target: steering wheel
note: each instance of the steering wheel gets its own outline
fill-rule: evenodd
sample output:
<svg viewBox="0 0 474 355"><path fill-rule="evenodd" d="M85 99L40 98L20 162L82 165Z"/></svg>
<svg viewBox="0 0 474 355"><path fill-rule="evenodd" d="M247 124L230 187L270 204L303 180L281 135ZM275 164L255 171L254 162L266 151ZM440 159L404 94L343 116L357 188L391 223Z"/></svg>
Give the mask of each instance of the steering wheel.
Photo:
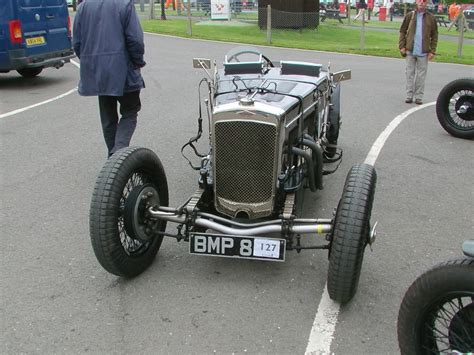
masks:
<svg viewBox="0 0 474 355"><path fill-rule="evenodd" d="M255 48L251 47L247 47L247 48L242 49L233 50L229 51L227 55L226 54L227 62L240 62L239 57L240 56L247 54L253 54L257 56L262 56L266 63L268 67L274 67L274 65L271 60Z"/></svg>

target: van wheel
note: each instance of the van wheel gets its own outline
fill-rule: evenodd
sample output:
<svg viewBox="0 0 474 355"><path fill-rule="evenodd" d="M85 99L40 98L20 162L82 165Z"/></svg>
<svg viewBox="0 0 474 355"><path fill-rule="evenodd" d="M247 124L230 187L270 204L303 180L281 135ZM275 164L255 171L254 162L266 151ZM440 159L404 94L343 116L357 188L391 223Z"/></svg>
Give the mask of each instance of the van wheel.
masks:
<svg viewBox="0 0 474 355"><path fill-rule="evenodd" d="M31 78L35 77L41 73L43 69L42 67L38 67L36 68L26 68L17 70L18 73L22 76L26 78Z"/></svg>

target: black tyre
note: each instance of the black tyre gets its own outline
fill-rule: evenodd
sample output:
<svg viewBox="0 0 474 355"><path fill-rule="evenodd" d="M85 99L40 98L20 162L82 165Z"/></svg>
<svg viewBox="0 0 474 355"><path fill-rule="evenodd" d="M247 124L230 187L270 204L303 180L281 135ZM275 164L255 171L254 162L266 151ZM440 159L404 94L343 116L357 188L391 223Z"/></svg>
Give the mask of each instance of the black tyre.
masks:
<svg viewBox="0 0 474 355"><path fill-rule="evenodd" d="M402 354L435 354L474 353L474 259L459 259L440 264L418 277L406 292L400 307L397 326L399 346Z"/></svg>
<svg viewBox="0 0 474 355"><path fill-rule="evenodd" d="M37 67L35 68L26 68L17 70L18 73L22 76L26 78L31 78L35 77L41 73L43 69L42 67Z"/></svg>
<svg viewBox="0 0 474 355"><path fill-rule="evenodd" d="M438 119L441 125L447 132L456 137L470 139L474 138L474 78L463 78L448 83L441 91L438 96L436 103L436 111Z"/></svg>
<svg viewBox="0 0 474 355"><path fill-rule="evenodd" d="M350 301L357 291L365 247L369 241L370 233L370 219L375 191L376 179L376 172L373 166L366 164L360 164L352 167L347 176L342 196L336 212L329 253L329 266L327 284L329 296L334 300L342 304Z"/></svg>
<svg viewBox="0 0 474 355"><path fill-rule="evenodd" d="M329 144L333 145L337 145L341 123L340 104L340 90L341 86L338 84L331 95L329 112L328 117L329 121L329 125L327 133L327 139ZM326 158L333 158L335 155L337 150L336 147L327 147L324 154Z"/></svg>
<svg viewBox="0 0 474 355"><path fill-rule="evenodd" d="M168 189L166 176L162 165L158 157L150 149L135 147L129 147L120 150L110 157L102 169L98 177L94 188L90 210L90 233L93 249L99 262L107 271L118 276L131 277L139 274L149 267L153 261L161 245L163 236L158 234L166 229L166 222L150 219L147 211L149 207L159 205L168 206Z"/></svg>

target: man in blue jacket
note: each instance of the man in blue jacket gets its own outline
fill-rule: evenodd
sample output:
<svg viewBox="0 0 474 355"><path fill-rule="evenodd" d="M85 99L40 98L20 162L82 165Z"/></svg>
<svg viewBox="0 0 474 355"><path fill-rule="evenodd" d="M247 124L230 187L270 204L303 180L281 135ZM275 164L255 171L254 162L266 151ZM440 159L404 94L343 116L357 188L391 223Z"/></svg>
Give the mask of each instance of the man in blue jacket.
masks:
<svg viewBox="0 0 474 355"><path fill-rule="evenodd" d="M120 148L127 147L136 128L138 113L141 107L140 96L140 91L145 85L139 69L146 65L144 58L144 45L143 32L133 5L133 0L85 0L78 7L74 22L73 35L73 45L77 56L80 60L80 79L78 89L79 94L83 96L98 96L100 114L104 138L108 149L109 157ZM120 119L116 109L120 103Z"/></svg>

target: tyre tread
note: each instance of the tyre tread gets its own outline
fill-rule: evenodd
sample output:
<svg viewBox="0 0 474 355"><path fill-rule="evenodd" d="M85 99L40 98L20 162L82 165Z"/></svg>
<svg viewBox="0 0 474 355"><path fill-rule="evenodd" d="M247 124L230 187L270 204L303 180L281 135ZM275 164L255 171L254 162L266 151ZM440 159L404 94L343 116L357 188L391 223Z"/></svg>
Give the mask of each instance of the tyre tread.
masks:
<svg viewBox="0 0 474 355"><path fill-rule="evenodd" d="M363 258L363 254L367 241L370 216L374 197L376 180L376 173L374 167L365 163L352 167L347 176L342 197L336 213L336 217L331 245L328 278L328 291L331 298L339 303L346 303L351 300L357 289Z"/></svg>

